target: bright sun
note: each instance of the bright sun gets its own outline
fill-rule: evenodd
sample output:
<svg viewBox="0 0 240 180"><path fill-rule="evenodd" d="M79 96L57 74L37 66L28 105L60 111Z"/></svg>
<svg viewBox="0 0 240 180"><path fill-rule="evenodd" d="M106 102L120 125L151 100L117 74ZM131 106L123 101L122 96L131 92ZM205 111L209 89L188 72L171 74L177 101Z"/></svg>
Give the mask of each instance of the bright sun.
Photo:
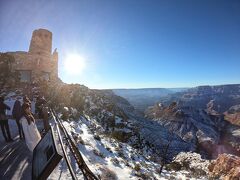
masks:
<svg viewBox="0 0 240 180"><path fill-rule="evenodd" d="M77 54L71 54L67 56L65 60L64 67L66 72L70 74L75 74L73 75L81 74L84 69L86 66L86 60L84 58Z"/></svg>

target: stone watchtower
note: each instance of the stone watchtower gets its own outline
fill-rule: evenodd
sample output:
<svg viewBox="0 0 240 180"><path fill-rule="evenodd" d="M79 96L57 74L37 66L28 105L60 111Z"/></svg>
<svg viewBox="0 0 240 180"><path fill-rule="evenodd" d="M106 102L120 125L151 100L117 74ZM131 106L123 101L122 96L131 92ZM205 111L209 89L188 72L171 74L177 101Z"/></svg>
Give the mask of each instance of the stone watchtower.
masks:
<svg viewBox="0 0 240 180"><path fill-rule="evenodd" d="M45 29L38 29L33 31L32 37L29 49L29 53L38 54L47 55L45 56L50 56L52 51L52 33L49 31Z"/></svg>
<svg viewBox="0 0 240 180"><path fill-rule="evenodd" d="M13 52L8 52L11 54L15 57L15 64L13 65L13 69L14 69L20 73L22 82L31 82L35 80L40 79L52 80L56 78L58 78L58 54L56 50L56 48L52 54L52 36L53 36L51 32L45 29L38 29L33 31L31 40L28 52L21 51Z"/></svg>

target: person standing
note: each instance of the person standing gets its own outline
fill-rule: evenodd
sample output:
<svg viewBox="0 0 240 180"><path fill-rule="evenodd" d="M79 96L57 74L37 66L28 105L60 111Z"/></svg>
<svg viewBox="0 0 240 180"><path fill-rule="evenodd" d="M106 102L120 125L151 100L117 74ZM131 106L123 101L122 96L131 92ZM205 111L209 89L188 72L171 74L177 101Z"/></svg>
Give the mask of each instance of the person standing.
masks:
<svg viewBox="0 0 240 180"><path fill-rule="evenodd" d="M23 139L24 138L24 134L23 131L22 126L19 121L20 121L20 120L22 116L22 112L21 101L20 103L19 99L17 99L14 104L12 112L13 118L17 119L16 120L16 121L18 128L20 139Z"/></svg>
<svg viewBox="0 0 240 180"><path fill-rule="evenodd" d="M39 132L35 123L35 120L31 112L31 105L28 103L24 103L22 106L22 116L20 120L20 122L22 125L23 131L25 136L25 140L26 144L29 149L29 150L33 152L34 149L38 143L41 139L41 136Z"/></svg>
<svg viewBox="0 0 240 180"><path fill-rule="evenodd" d="M35 103L36 111L37 115L38 113L38 118L41 119L45 118L44 117L44 113L43 110L44 104L48 103L47 102L44 97L38 96L36 100L36 105Z"/></svg>
<svg viewBox="0 0 240 180"><path fill-rule="evenodd" d="M0 124L3 136L4 136L6 142L10 142L14 140L11 137L10 129L9 128L8 119L6 115L6 111L5 113L6 110L10 110L10 107L5 104L4 102L4 98L2 97L0 97Z"/></svg>
<svg viewBox="0 0 240 180"><path fill-rule="evenodd" d="M46 104L46 103L42 105L43 107L42 106L43 119L43 123L45 132L47 132L50 128L49 121L48 117L49 119L48 114L48 108Z"/></svg>
<svg viewBox="0 0 240 180"><path fill-rule="evenodd" d="M28 96L25 95L23 98L23 103L29 103L31 106L31 101L28 97Z"/></svg>

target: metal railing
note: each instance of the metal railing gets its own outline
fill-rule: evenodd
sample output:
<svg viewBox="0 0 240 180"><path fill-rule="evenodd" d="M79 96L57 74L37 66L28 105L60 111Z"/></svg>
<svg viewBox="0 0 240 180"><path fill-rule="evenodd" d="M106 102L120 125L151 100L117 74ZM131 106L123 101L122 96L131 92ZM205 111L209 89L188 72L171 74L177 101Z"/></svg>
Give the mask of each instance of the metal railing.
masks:
<svg viewBox="0 0 240 180"><path fill-rule="evenodd" d="M62 122L58 117L56 113L53 109L50 109L51 114L55 122L60 143L63 153L65 159L69 170L71 174L72 178L72 179L77 180L77 177L73 169L67 154L65 149L61 133L60 134L60 129L63 134L67 144L73 156L77 163L80 170L81 170L85 180L100 180L88 167L81 154L75 142L69 134L64 126Z"/></svg>

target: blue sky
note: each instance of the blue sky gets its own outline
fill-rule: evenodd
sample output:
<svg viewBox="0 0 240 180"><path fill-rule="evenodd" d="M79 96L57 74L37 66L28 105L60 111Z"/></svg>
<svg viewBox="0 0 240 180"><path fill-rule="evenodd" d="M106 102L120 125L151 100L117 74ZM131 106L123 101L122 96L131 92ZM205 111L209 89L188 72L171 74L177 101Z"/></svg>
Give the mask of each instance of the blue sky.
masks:
<svg viewBox="0 0 240 180"><path fill-rule="evenodd" d="M203 85L240 83L240 1L236 0L162 0L92 0L0 0L0 51L4 51L28 50L31 34L34 29L45 28L53 32L53 48L57 48L59 53L59 76L64 82L83 84L91 88L135 88L158 87L189 87ZM69 54L78 54L85 59L86 65L80 74L72 74L64 70L64 62Z"/></svg>

